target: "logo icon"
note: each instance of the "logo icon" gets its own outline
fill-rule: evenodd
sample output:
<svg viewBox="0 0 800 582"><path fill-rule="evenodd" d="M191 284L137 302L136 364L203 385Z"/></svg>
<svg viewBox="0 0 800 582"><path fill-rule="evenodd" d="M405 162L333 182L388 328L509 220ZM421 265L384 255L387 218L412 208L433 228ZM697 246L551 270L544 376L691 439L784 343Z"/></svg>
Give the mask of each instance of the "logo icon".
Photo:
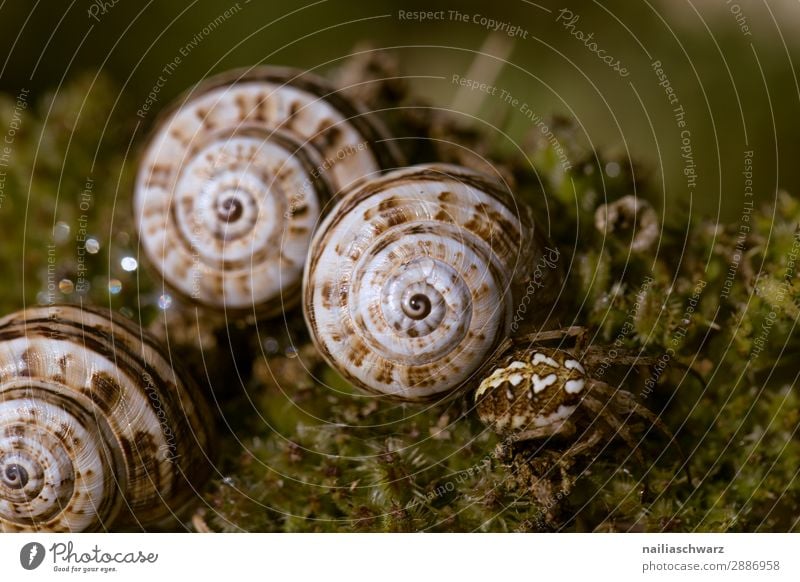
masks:
<svg viewBox="0 0 800 582"><path fill-rule="evenodd" d="M35 542L30 542L23 546L20 552L20 562L23 568L27 570L33 570L41 565L45 557L45 549L42 544Z"/></svg>

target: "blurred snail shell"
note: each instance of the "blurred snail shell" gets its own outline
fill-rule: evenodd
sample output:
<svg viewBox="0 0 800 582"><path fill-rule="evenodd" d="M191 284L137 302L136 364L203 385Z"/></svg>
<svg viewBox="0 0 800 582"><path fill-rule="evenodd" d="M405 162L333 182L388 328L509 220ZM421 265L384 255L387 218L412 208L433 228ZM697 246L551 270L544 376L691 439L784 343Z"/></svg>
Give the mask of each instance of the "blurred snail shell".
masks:
<svg viewBox="0 0 800 582"><path fill-rule="evenodd" d="M37 307L0 319L0 531L72 531L101 530L113 527L145 527L161 522L186 505L209 474L208 450L211 415L195 385L188 379L177 375L163 351L128 321L74 306Z"/></svg>
<svg viewBox="0 0 800 582"><path fill-rule="evenodd" d="M481 382L475 394L478 415L485 424L499 434L511 434L538 429L554 433L561 431L564 425L575 411L588 386L586 371L581 363L566 351L550 348L538 347L512 349L495 362L492 370Z"/></svg>
<svg viewBox="0 0 800 582"><path fill-rule="evenodd" d="M361 184L346 194L317 229L313 240L304 277L304 312L313 340L327 361L354 385L375 394L408 401L440 399L454 394L467 384L511 330L516 307L548 242L535 224L529 208L516 205L514 197L494 178L460 167L440 164L410 167ZM560 271L556 268L540 273L545 291L528 298L546 313L552 287L559 288Z"/></svg>
<svg viewBox="0 0 800 582"><path fill-rule="evenodd" d="M327 200L343 187L399 164L400 157L379 120L317 77L288 68L262 67L243 71L234 71L206 80L184 96L161 117L144 150L136 180L134 206L140 240L144 253L163 279L184 301L232 314L240 312L266 316L275 315L298 299L302 270L312 234Z"/></svg>
<svg viewBox="0 0 800 582"><path fill-rule="evenodd" d="M648 250L659 239L660 231L658 217L651 204L643 198L631 195L627 195L611 203L600 205L595 212L595 228L604 235L614 235L618 239L627 243L631 251L640 253Z"/></svg>

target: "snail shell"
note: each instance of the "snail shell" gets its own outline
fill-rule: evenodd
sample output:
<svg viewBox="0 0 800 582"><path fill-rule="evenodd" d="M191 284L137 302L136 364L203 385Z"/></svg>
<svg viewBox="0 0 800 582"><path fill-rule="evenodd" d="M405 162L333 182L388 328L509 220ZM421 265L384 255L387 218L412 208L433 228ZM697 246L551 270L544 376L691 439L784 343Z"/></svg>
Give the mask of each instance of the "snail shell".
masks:
<svg viewBox="0 0 800 582"><path fill-rule="evenodd" d="M352 383L371 393L407 401L432 400L452 395L465 386L509 333L517 305L548 242L534 224L529 208L517 206L511 194L492 178L461 167L429 164L396 171L358 186L344 196L319 227L313 240L304 278L304 313L314 341L327 361ZM541 275L544 288L559 285L560 271L555 268ZM551 295L544 292L529 298L534 306L545 306Z"/></svg>
<svg viewBox="0 0 800 582"><path fill-rule="evenodd" d="M72 306L51 306L15 313L0 320L0 531L72 531L99 530L120 525L144 527L163 521L186 504L207 476L210 468L207 458L211 415L193 382L176 374L164 353L128 321Z"/></svg>
<svg viewBox="0 0 800 582"><path fill-rule="evenodd" d="M234 71L207 80L188 93L162 116L144 150L135 186L134 207L142 249L167 286L186 301L230 313L249 312L261 316L274 315L297 300L308 244L326 201L341 188L399 163L400 157L380 122L320 79L291 69L264 67L243 71Z"/></svg>
<svg viewBox="0 0 800 582"><path fill-rule="evenodd" d="M478 414L482 422L500 434L512 434L535 429L545 429L554 433L558 432L575 411L588 386L586 371L581 363L571 355L563 350L536 347L536 348L513 348L496 362L490 374L482 380L475 394Z"/></svg>
<svg viewBox="0 0 800 582"><path fill-rule="evenodd" d="M631 195L626 195L616 201L599 206L595 212L595 228L604 235L612 233L623 242L629 236L629 243L631 251L638 253L647 251L659 239L660 231L658 217L651 204L643 198Z"/></svg>

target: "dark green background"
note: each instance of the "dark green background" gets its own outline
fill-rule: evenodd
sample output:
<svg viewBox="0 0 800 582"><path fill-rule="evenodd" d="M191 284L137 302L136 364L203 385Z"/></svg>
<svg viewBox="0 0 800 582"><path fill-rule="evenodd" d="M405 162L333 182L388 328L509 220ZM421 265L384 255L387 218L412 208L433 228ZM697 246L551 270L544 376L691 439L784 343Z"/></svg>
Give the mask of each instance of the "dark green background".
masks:
<svg viewBox="0 0 800 582"><path fill-rule="evenodd" d="M161 92L158 107L209 73L264 62L325 69L349 53L360 40L396 49L407 74L445 76L447 80L416 81L435 104L448 107L457 88L448 80L454 74L464 74L489 32L477 25L451 22L400 22L397 10L456 9L518 24L530 32L528 40L518 39L497 84L532 104L540 114L563 113L577 116L592 144L629 152L648 166L659 185L663 162L667 202L687 203L677 132L666 101L641 45L662 61L688 115L700 180L692 208L701 215L736 221L741 211L743 150L754 149L757 197L764 202L772 200L778 187L800 191L798 88L796 68L800 6L790 1L738 0L753 36L742 36L727 0L620 0L604 2L539 2L550 14L522 0L423 2L322 0L318 2L239 0L241 10L207 37L181 64ZM143 103L164 65L206 25L235 3L224 0L198 0L193 2L121 0L95 23L87 14L91 1L12 0L0 3L0 55L4 55L0 87L11 94L26 86L36 94L56 87L79 72L101 70L113 76L132 105ZM566 6L582 17L577 28L594 33L598 44L622 61L632 74L622 80L554 21L553 13ZM518 140L532 124L497 101L489 98L480 114L491 123L503 118L511 136ZM637 99L630 83L640 95L645 108Z"/></svg>

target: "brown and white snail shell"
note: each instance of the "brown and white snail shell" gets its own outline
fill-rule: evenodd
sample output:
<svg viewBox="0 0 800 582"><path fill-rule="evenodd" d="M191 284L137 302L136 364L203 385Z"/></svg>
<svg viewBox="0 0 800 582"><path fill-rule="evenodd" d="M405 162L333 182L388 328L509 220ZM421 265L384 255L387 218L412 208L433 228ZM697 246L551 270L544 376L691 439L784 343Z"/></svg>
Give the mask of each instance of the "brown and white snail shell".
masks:
<svg viewBox="0 0 800 582"><path fill-rule="evenodd" d="M145 527L160 523L185 506L209 473L208 451L211 422L210 412L192 381L175 373L166 355L131 323L96 312L72 306L37 307L0 319L0 531L69 531L104 530L113 527Z"/></svg>
<svg viewBox="0 0 800 582"><path fill-rule="evenodd" d="M494 178L460 167L447 165L426 165L399 170L360 185L346 194L321 224L313 240L304 277L304 313L314 341L326 360L354 385L375 394L408 401L433 400L453 395L473 380L476 372L511 331L516 309L547 246L547 240L535 224L529 208L517 205L513 196ZM528 299L533 301L530 311L548 311L551 287L559 288L561 276L557 265L540 273L545 291Z"/></svg>
<svg viewBox="0 0 800 582"><path fill-rule="evenodd" d="M135 186L134 209L143 252L167 285L185 301L233 314L245 311L260 316L274 315L298 300L303 266L313 231L329 198L354 182L400 164L400 155L379 120L317 77L288 68L262 67L243 71L233 71L207 80L183 96L159 121L143 152Z"/></svg>

